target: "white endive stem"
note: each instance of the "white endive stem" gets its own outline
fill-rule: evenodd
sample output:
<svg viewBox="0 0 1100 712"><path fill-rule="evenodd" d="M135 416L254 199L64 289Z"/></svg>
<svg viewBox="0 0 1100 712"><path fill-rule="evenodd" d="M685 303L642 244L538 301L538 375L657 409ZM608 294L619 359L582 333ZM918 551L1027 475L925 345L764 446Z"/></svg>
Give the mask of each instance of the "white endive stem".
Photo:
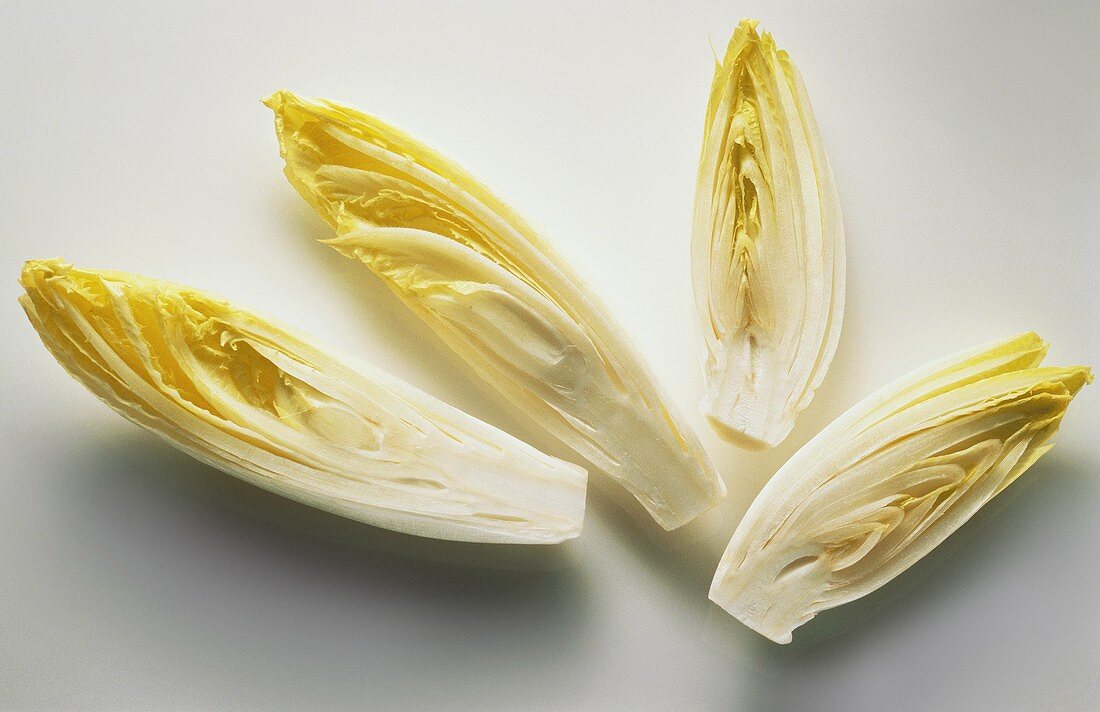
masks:
<svg viewBox="0 0 1100 712"><path fill-rule="evenodd" d="M863 596L885 584L928 553L1053 446L1052 439L1072 398L1092 378L1088 367L1039 367L1047 348L1037 335L1029 333L950 356L893 382L853 407L797 452L764 487L735 531L715 574L709 597L747 625L776 642L790 642L793 630L824 610Z"/></svg>
<svg viewBox="0 0 1100 712"><path fill-rule="evenodd" d="M806 90L788 53L777 49L771 35L757 33L755 21L744 20L734 32L722 62L716 66L707 111L696 192L692 246L693 284L707 351L704 372L707 392L700 407L721 436L743 446L755 448L776 446L790 433L797 415L807 407L825 375L836 348L842 321L844 293L844 235L838 198Z"/></svg>
<svg viewBox="0 0 1100 712"><path fill-rule="evenodd" d="M539 234L463 170L423 144L374 117L328 101L303 99L283 90L270 97L287 178L299 192L339 233L330 244L347 256L360 259L517 410L615 479L667 530L681 526L719 502L726 490L693 432L663 392L639 354L600 301Z"/></svg>
<svg viewBox="0 0 1100 712"><path fill-rule="evenodd" d="M267 319L190 288L119 272L81 270L57 260L27 262L20 279L27 293L19 299L46 346L66 370L114 410L200 460L265 489L330 512L392 530L439 539L479 542L550 544L579 535L586 496L586 472L580 467L555 459L377 369L325 351L308 338Z"/></svg>

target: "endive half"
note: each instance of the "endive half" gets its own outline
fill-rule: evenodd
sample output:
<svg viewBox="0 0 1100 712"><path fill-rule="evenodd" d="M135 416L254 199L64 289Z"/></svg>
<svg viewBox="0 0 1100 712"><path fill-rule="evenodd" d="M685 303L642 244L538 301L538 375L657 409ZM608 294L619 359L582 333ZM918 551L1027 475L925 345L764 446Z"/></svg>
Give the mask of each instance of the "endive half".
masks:
<svg viewBox="0 0 1100 712"><path fill-rule="evenodd" d="M541 236L464 170L425 145L376 118L329 101L305 99L281 90L264 102L272 108L286 176L308 203L339 232L330 244L345 255L361 260L509 403L624 486L666 530L676 528L712 507L726 491L698 440L660 388L641 357L605 307Z"/></svg>
<svg viewBox="0 0 1100 712"><path fill-rule="evenodd" d="M924 556L1003 490L1053 446L1052 439L1073 396L1093 377L1086 367L1040 367L1047 347L1036 334L1028 333L952 355L900 378L857 404L797 452L764 487L734 533L713 580L709 597L754 630L779 643L790 642L793 630L824 610L863 596L885 584Z"/></svg>
<svg viewBox="0 0 1100 712"><path fill-rule="evenodd" d="M585 470L551 457L375 368L332 356L308 338L264 318L193 289L122 272L81 270L58 260L28 261L22 271L22 305L45 345L66 370L114 410L200 460L268 490L330 512L392 530L441 539L509 543L553 543L576 536L581 528L586 490Z"/></svg>
<svg viewBox="0 0 1100 712"><path fill-rule="evenodd" d="M735 30L721 63L716 66L707 110L696 191L692 247L692 268L695 297L705 341L705 394L701 408L719 435L740 445L755 448L775 446L788 436L799 413L809 405L833 358L841 328L844 296L844 236L838 197L806 91L795 64L767 33L757 33L757 21L743 20Z"/></svg>

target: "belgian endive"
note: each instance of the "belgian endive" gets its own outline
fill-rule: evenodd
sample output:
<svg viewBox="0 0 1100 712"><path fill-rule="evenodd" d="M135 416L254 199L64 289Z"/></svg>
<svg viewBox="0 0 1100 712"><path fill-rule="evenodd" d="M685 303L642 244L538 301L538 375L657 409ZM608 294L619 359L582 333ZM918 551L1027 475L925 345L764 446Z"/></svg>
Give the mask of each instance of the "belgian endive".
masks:
<svg viewBox="0 0 1100 712"><path fill-rule="evenodd" d="M198 459L270 491L333 513L396 531L442 539L508 543L553 543L576 536L581 529L587 477L582 468L553 458L375 368L331 355L306 337L255 314L190 288L120 272L81 270L58 260L28 261L23 270L21 303L43 342L64 368L116 412Z"/></svg>
<svg viewBox="0 0 1100 712"><path fill-rule="evenodd" d="M282 90L265 100L273 112L287 179L339 234L330 244L345 255L362 261L509 403L624 486L665 529L676 528L712 507L726 491L698 440L657 383L637 351L598 298L539 234L463 169L411 137L376 118L329 101L304 99Z"/></svg>
<svg viewBox="0 0 1100 712"><path fill-rule="evenodd" d="M705 342L705 394L701 407L718 434L744 447L774 447L789 435L797 415L809 405L834 355L842 322L845 271L843 226L837 194L807 93L794 63L767 33L758 34L755 21L743 20L735 30L721 63L716 66L707 109L696 190L692 246L692 269L695 298Z"/></svg>
<svg viewBox="0 0 1100 712"><path fill-rule="evenodd" d="M858 403L796 453L765 486L736 530L722 558L711 587L710 598L764 636L781 643L790 642L793 630L821 611L856 599L882 586L932 550L1053 446L1052 440L1072 398L1092 377L1086 367L1040 367L1047 347L1036 334L1029 333L950 356L904 376Z"/></svg>

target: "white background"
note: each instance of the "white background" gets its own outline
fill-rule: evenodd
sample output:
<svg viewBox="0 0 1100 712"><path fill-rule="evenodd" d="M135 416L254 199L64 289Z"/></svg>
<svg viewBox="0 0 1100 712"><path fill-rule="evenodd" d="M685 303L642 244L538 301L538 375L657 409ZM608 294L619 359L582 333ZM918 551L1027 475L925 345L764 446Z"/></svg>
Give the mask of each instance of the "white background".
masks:
<svg viewBox="0 0 1100 712"><path fill-rule="evenodd" d="M1100 223L1100 14L1095 3L737 3L547 3L295 2L260 9L211 4L24 3L0 1L0 205L2 460L0 472L0 708L186 709L445 708L451 709L1082 710L1100 707L1100 520L1099 387L1087 388L1069 412L1056 450L932 555L877 594L813 620L784 648L758 637L708 601L705 593L720 551L754 494L785 459L828 421L888 379L956 349L1033 328L1052 343L1050 362L1100 364L1097 270ZM520 427L366 270L314 241L330 233L284 181L264 95L280 87L352 103L395 122L449 153L524 213L591 277L702 435L732 492L722 506L679 535L660 537L594 491L583 537L562 547L534 550L434 544L353 524L265 494L187 458L109 412L53 363L17 307L17 273L23 259L60 256L82 266L129 270L199 286L305 329L559 455L566 453ZM838 182L848 234L848 305L840 347L824 387L788 441L774 452L750 454L719 442L697 414L701 382L687 250L696 163L713 58L740 16L760 16L802 68Z"/></svg>

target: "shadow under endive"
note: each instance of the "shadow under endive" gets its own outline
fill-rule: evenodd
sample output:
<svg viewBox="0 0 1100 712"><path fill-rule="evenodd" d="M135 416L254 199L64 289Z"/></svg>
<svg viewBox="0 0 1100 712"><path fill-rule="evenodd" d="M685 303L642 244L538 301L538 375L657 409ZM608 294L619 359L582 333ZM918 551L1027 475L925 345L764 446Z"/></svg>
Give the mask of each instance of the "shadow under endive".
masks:
<svg viewBox="0 0 1100 712"><path fill-rule="evenodd" d="M69 439L59 460L56 530L65 537L65 579L81 615L125 622L124 606L149 625L208 636L214 657L247 645L258 666L282 665L281 651L299 642L322 660L350 653L372 661L369 644L396 645L401 655L422 654L427 647L440 656L462 651L465 666L505 668L517 659L534 668L586 646L595 605L592 587L579 563L575 541L552 546L475 544L432 540L387 531L333 515L269 493L197 461L150 434L116 421ZM374 674L407 675L400 665L388 664ZM114 602L103 609L85 603L103 596Z"/></svg>
<svg viewBox="0 0 1100 712"><path fill-rule="evenodd" d="M231 537L245 527L261 527L272 548L285 552L286 557L328 557L390 575L400 571L402 576L434 585L448 583L453 587L512 594L544 587L578 589L582 586L572 542L555 545L482 544L436 540L389 531L331 514L260 489L196 460L150 434L128 430L80 447L80 473L73 474L93 483L101 495L94 501L111 502L111 490L120 490L118 499L132 501L137 493L151 489L170 490L185 506L201 508L205 524L212 520Z"/></svg>
<svg viewBox="0 0 1100 712"><path fill-rule="evenodd" d="M860 649L867 641L901 630L915 618L936 616L935 611L986 568L1013 565L1014 549L1020 546L1020 538L1045 527L1051 512L1063 510L1067 501L1088 501L1094 496L1096 479L1100 465L1058 456L1056 451L1039 462L919 562L881 588L864 597L822 613L795 631L792 644L776 645L743 627L738 634L729 628L740 623L716 608L708 619L708 641L725 646L737 637L739 651L751 653L740 658L752 672L747 689L748 709L772 710L790 709L800 692L775 683L788 676L804 680L814 669L824 669Z"/></svg>
<svg viewBox="0 0 1100 712"><path fill-rule="evenodd" d="M1041 528L1051 509L1056 511L1059 504L1086 496L1095 482L1099 465L1059 456L1056 450L976 513L970 520L904 573L865 597L823 612L795 631L792 644L775 644L740 623L707 598L710 581L735 523L727 522L721 507L680 530L664 533L635 512L620 497L599 487L592 509L614 521L622 542L658 577L705 618L704 639L709 646L729 653L761 679L760 704L774 702L774 688L767 682L793 668L813 667L859 645L863 638L888 630L899 616L935 607L937 601L949 596L975 572L992 565L1011 565L1014 536Z"/></svg>
<svg viewBox="0 0 1100 712"><path fill-rule="evenodd" d="M987 566L1012 565L1013 549L1018 545L1016 537L1042 526L1040 521L1047 516L1047 504L1074 500L1087 492L1096 478L1096 465L1060 457L1056 451L1037 463L1017 481L985 505L969 520L917 563L881 588L860 599L824 612L795 632L794 641L786 646L767 646L763 649L769 654L792 658L828 653L835 645L853 645L864 630L880 622L889 626L890 616L882 615L887 611L902 608L922 609L935 606L936 599L947 595L975 572Z"/></svg>
<svg viewBox="0 0 1100 712"><path fill-rule="evenodd" d="M710 445L707 449L714 465L727 486L727 496L712 509L681 528L668 532L660 528L626 492L598 474L590 478L590 509L613 521L621 544L629 549L650 568L660 573L681 598L709 618L716 611L731 622L732 638L742 638L746 629L708 600L708 591L718 562L739 522L762 488L793 454L844 410L830 405L845 402L859 376L856 359L849 353L853 339L846 335L840 342L834 364L827 379L809 408L801 414L789 438L776 447L758 451L745 450L721 441L703 425L698 434ZM749 632L748 640L757 634Z"/></svg>

